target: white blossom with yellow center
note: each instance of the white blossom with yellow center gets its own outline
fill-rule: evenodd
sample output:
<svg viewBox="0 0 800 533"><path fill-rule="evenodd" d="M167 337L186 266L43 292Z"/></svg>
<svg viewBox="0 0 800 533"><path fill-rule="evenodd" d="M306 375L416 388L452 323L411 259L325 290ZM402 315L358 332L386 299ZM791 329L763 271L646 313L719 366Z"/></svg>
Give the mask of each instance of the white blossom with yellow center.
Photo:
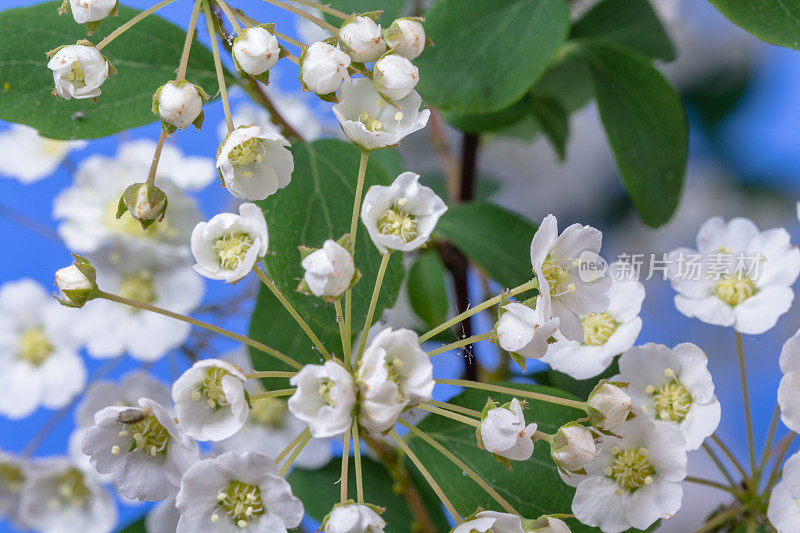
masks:
<svg viewBox="0 0 800 533"><path fill-rule="evenodd" d="M780 533L793 533L800 522L800 452L796 452L783 464L782 479L771 490L767 515L772 526Z"/></svg>
<svg viewBox="0 0 800 533"><path fill-rule="evenodd" d="M97 98L101 93L101 86L108 77L110 70L110 64L94 46L76 44L62 47L50 59L47 66L52 71L55 85L55 93L67 100L72 98L79 99L86 99Z"/></svg>
<svg viewBox="0 0 800 533"><path fill-rule="evenodd" d="M78 150L86 146L86 141L58 141L45 138L40 136L35 129L24 125L12 124L9 128L0 132L0 177L7 177L16 179L25 184L36 182L53 174L71 151Z"/></svg>
<svg viewBox="0 0 800 533"><path fill-rule="evenodd" d="M230 132L219 147L216 165L225 187L236 197L246 200L262 200L289 184L294 167L293 158L287 147L290 143L278 133L262 130L259 126L241 126Z"/></svg>

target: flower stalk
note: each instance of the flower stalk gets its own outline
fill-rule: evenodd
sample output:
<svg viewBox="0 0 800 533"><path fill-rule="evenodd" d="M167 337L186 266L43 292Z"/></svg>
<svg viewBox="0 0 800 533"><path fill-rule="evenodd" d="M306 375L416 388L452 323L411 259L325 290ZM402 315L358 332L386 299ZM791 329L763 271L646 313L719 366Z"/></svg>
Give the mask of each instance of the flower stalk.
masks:
<svg viewBox="0 0 800 533"><path fill-rule="evenodd" d="M340 503L345 503L348 498L349 454L351 432L345 432L343 436L343 447L341 461L340 495Z"/></svg>
<svg viewBox="0 0 800 533"><path fill-rule="evenodd" d="M315 24L321 28L335 35L338 33L339 29L323 20L307 12L280 0L263 0L266 2L275 6L283 9L301 17Z"/></svg>
<svg viewBox="0 0 800 533"><path fill-rule="evenodd" d="M374 313L385 273L390 257L390 253L384 253L382 258L377 275L375 284L365 321L364 327L362 331L359 347L354 364L358 362L359 358L363 355L371 326Z"/></svg>
<svg viewBox="0 0 800 533"><path fill-rule="evenodd" d="M458 348L468 345L470 345L483 340L491 339L493 335L492 331L481 334L473 335L455 342L448 344L427 352L428 356L430 357Z"/></svg>
<svg viewBox="0 0 800 533"><path fill-rule="evenodd" d="M300 441L310 434L310 429L306 428L298 434L274 459L274 461L276 464L281 462L284 457L295 448Z"/></svg>
<svg viewBox="0 0 800 533"><path fill-rule="evenodd" d="M197 21L203 0L196 0L191 14L189 23L178 69L176 73L176 81L184 80L186 74L190 52L194 38Z"/></svg>
<svg viewBox="0 0 800 533"><path fill-rule="evenodd" d="M98 51L106 46L123 33L139 22L163 7L174 2L176 0L162 0L162 1L142 12L138 14L122 25L120 26L98 43L95 47Z"/></svg>
<svg viewBox="0 0 800 533"><path fill-rule="evenodd" d="M352 426L352 439L354 451L354 461L356 480L357 502L364 504L363 485L362 465L360 447L360 440L357 419Z"/></svg>
<svg viewBox="0 0 800 533"><path fill-rule="evenodd" d="M532 399L565 406L584 411L586 408L584 402L528 391L490 384L457 379L436 379L436 384L443 384L459 386L478 389Z"/></svg>
<svg viewBox="0 0 800 533"><path fill-rule="evenodd" d="M293 395L297 388L293 387L291 388L267 391L253 394L249 397L254 401L264 399L287 396Z"/></svg>
<svg viewBox="0 0 800 533"><path fill-rule="evenodd" d="M752 418L747 381L741 333L736 330L735 335L740 377L747 434L748 450L748 454L751 472L755 475L756 471L755 452L754 436L752 422Z"/></svg>
<svg viewBox="0 0 800 533"><path fill-rule="evenodd" d="M423 410L463 423L472 427L480 427L480 420L476 420L463 415L425 403L419 403L416 407Z"/></svg>
<svg viewBox="0 0 800 533"><path fill-rule="evenodd" d="M300 442L292 452L289 456L286 461L283 465L280 470L280 475L284 476L291 466L297 457L308 443L312 437L310 433L308 433L302 438Z"/></svg>
<svg viewBox="0 0 800 533"><path fill-rule="evenodd" d="M357 223L363 194L363 188L368 161L370 152L362 149L361 153L352 213L351 216L350 233L349 234L351 251L355 257L356 236L358 227ZM349 339L352 335L352 287L346 291L345 298L345 329ZM350 349L346 349L346 357L349 357Z"/></svg>
<svg viewBox="0 0 800 533"><path fill-rule="evenodd" d="M232 118L232 115L228 98L227 89L219 51L215 28L214 27L213 17L207 0L205 0L203 6L207 24L208 33L211 40L215 69L219 87L220 95L222 101L227 126L229 134L235 129Z"/></svg>

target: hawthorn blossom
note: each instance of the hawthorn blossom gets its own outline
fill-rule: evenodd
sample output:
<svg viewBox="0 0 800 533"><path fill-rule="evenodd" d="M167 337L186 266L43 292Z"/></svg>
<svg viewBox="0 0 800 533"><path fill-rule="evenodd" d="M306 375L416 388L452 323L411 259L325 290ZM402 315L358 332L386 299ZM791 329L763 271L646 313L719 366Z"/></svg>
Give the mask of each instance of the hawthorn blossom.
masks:
<svg viewBox="0 0 800 533"><path fill-rule="evenodd" d="M390 250L398 250L406 252L416 249L427 243L439 219L447 209L445 203L429 187L419 184L420 175L410 172L404 172L397 177L390 186L373 185L366 191L361 210L361 218L373 242L381 253L386 253Z"/></svg>
<svg viewBox="0 0 800 533"><path fill-rule="evenodd" d="M62 46L50 52L51 56L47 66L53 73L55 87L54 93L67 100L97 98L101 93L101 87L110 74L114 72L110 63L89 41L83 41L79 44Z"/></svg>
<svg viewBox="0 0 800 533"><path fill-rule="evenodd" d="M413 91L419 80L419 72L417 67L412 64L410 60L398 54L387 54L380 59L375 63L373 76L373 87L384 97L393 100L401 99L407 96Z"/></svg>
<svg viewBox="0 0 800 533"><path fill-rule="evenodd" d="M359 391L359 423L365 428L378 434L392 428L401 412L406 408L431 399L434 386L432 373L433 369L429 356L420 348L417 333L407 329L393 330L386 328L372 339L363 354L356 372L356 381Z"/></svg>
<svg viewBox="0 0 800 533"><path fill-rule="evenodd" d="M305 271L304 280L308 288L317 297L338 298L352 285L356 273L353 258L349 251L335 241L328 239L324 243L322 248L313 251L303 259L301 264Z"/></svg>
<svg viewBox="0 0 800 533"><path fill-rule="evenodd" d="M82 442L82 450L90 459L92 465L100 474L113 474L114 484L118 491L129 499L151 501L166 499L181 482L181 477L188 468L198 460L198 449L196 443L184 435L168 411L161 405L147 398L140 398L137 407L109 406L96 413L94 426L87 431Z"/></svg>
<svg viewBox="0 0 800 533"><path fill-rule="evenodd" d="M191 234L191 249L196 261L194 268L196 272L210 279L223 280L229 283L234 283L246 276L258 261L266 255L268 247L268 234L266 222L261 209L256 205L249 202L239 205L239 215L231 213L224 213L216 215L207 222L199 222Z"/></svg>
<svg viewBox="0 0 800 533"><path fill-rule="evenodd" d="M216 457L200 461L187 470L182 479L175 505L181 514L176 533L215 532L226 532L244 530L254 533L286 533L288 529L298 527L304 515L303 504L292 493L290 485L280 476L275 462L263 455L251 452L240 453L228 452Z"/></svg>
<svg viewBox="0 0 800 533"><path fill-rule="evenodd" d="M348 139L363 150L373 150L397 145L407 136L425 127L431 114L428 109L420 110L422 100L418 93L412 90L408 95L390 104L376 91L369 79L359 78L337 89L338 103L333 106L333 112Z"/></svg>
<svg viewBox="0 0 800 533"><path fill-rule="evenodd" d="M75 412L75 423L80 428L88 428L94 425L94 414L109 406L123 406L136 405L139 398L148 398L162 405L168 405L172 402L169 387L145 371L139 370L127 373L119 382L107 381L95 381L88 386Z"/></svg>
<svg viewBox="0 0 800 533"><path fill-rule="evenodd" d="M599 429L607 431L613 430L618 427L630 417L632 405L632 398L616 383L604 381L596 386L590 394L587 403L588 412L593 425Z"/></svg>
<svg viewBox="0 0 800 533"><path fill-rule="evenodd" d="M531 423L526 425L521 403L515 398L510 402L500 407L489 408L489 403L484 411L480 427L478 432L479 438L479 446L494 454L504 458L519 461L524 461L530 458L533 453L534 445L532 438L537 429L537 424Z"/></svg>
<svg viewBox="0 0 800 533"><path fill-rule="evenodd" d="M248 417L249 407L244 388L246 378L239 368L218 359L205 359L197 362L176 380L172 389L172 397L176 407L176 413L185 434L192 438L202 441L208 440L217 441L230 437L241 429Z"/></svg>
<svg viewBox="0 0 800 533"><path fill-rule="evenodd" d="M200 130L203 120L203 102L209 98L202 88L185 80L169 81L158 89L153 97L152 111L161 118L162 122L166 124L165 131L169 134L176 129L184 129L193 124Z"/></svg>
<svg viewBox="0 0 800 533"><path fill-rule="evenodd" d="M39 135L35 129L28 126L17 124L11 124L9 128L0 133L0 175L16 179L24 184L34 183L53 174L71 151L80 150L86 146L86 141L64 141L48 139Z"/></svg>
<svg viewBox="0 0 800 533"><path fill-rule="evenodd" d="M356 386L351 373L336 361L327 361L322 365L307 364L290 380L290 384L297 389L288 401L288 408L297 418L307 424L312 436L319 438L333 437L349 430L353 420L353 411L356 404Z"/></svg>
<svg viewBox="0 0 800 533"><path fill-rule="evenodd" d="M773 327L781 315L788 311L794 297L791 287L800 273L800 250L791 244L788 232L781 227L760 232L752 221L742 218L735 218L726 223L721 217L713 217L702 225L697 236L697 250L682 248L671 251L668 273L672 287L676 290L675 305L681 313L710 324L733 327L738 332L748 334L760 334Z"/></svg>
<svg viewBox="0 0 800 533"><path fill-rule="evenodd" d="M593 227L574 224L568 227L559 235L556 218L552 215L547 215L535 234L531 244L531 262L539 284L539 289L543 300L550 303L552 314L560 319L559 329L565 338L576 341L582 341L585 333L579 316L594 313L604 313L609 306L608 290L611 284L611 276L603 275L591 277L579 270L583 262L582 254L589 254L592 259L596 259L602 245L602 233Z"/></svg>
<svg viewBox="0 0 800 533"><path fill-rule="evenodd" d="M607 436L598 443L597 458L586 467L587 476L581 479L576 489L572 504L572 510L578 520L587 525L599 527L604 533L617 533L631 528L646 529L658 519L669 518L679 510L683 492L680 482L687 476L687 452L684 438L679 428L671 424L655 421L640 411L635 418L626 422L614 430L619 437Z"/></svg>
<svg viewBox="0 0 800 533"><path fill-rule="evenodd" d="M381 27L370 17L361 15L353 17L345 22L340 29L338 35L339 46L355 63L366 63L374 61L381 57L386 49L386 43L382 37Z"/></svg>
<svg viewBox="0 0 800 533"><path fill-rule="evenodd" d="M548 350L548 341L556 332L559 326L559 318L551 318L547 302L540 297L536 297L534 310L522 303L512 302L503 306L496 330L499 346L509 352L529 358L541 358Z"/></svg>
<svg viewBox="0 0 800 533"><path fill-rule="evenodd" d="M783 466L782 479L771 490L767 514L771 525L777 529L778 533L791 533L795 532L800 521L800 474L800 451L796 453L787 459Z"/></svg>
<svg viewBox="0 0 800 533"><path fill-rule="evenodd" d="M249 76L260 76L273 67L279 59L281 50L276 36L271 33L267 27L261 26L254 26L245 29L237 36L232 45L232 53L237 66Z"/></svg>
<svg viewBox="0 0 800 533"><path fill-rule="evenodd" d="M800 331L784 343L780 357L780 368L783 374L778 390L778 401L781 411L781 419L788 428L794 432L800 432Z"/></svg>
<svg viewBox="0 0 800 533"><path fill-rule="evenodd" d="M383 31L383 35L387 45L394 52L412 60L419 56L425 48L427 42L425 31L420 18L416 17L407 17L394 20L390 27Z"/></svg>
<svg viewBox="0 0 800 533"><path fill-rule="evenodd" d="M96 281L96 271L89 261L79 256L74 255L74 263L66 267L58 270L55 274L55 284L58 290L57 300L64 306L78 308L83 307L88 300L93 299L96 295L97 288Z"/></svg>
<svg viewBox="0 0 800 533"><path fill-rule="evenodd" d="M475 514L473 518L469 519L452 529L450 533L526 533L522 524L522 520L519 516L512 514L493 511L481 511Z"/></svg>
<svg viewBox="0 0 800 533"><path fill-rule="evenodd" d="M312 44L303 51L299 59L300 73L300 81L302 89L310 91L322 97L327 97L335 93L349 77L348 68L351 63L351 58L339 49L324 42L319 41Z"/></svg>
<svg viewBox="0 0 800 533"><path fill-rule="evenodd" d="M580 472L594 460L596 450L594 436L590 430L577 423L568 423L557 431L551 444L551 456L558 466L569 472Z"/></svg>
<svg viewBox="0 0 800 533"><path fill-rule="evenodd" d="M550 516L544 515L535 520L526 522L526 533L571 533L571 530L563 520Z"/></svg>
<svg viewBox="0 0 800 533"><path fill-rule="evenodd" d="M613 282L607 294L610 302L607 310L599 313L591 313L580 317L583 332L583 339L579 341L569 340L559 333L555 335L557 342L551 344L542 360L552 368L579 380L587 379L601 374L612 362L615 357L633 346L642 326L642 320L638 317L645 294L644 286L636 280L624 280L612 276ZM616 270L618 263L610 265L610 271Z"/></svg>
<svg viewBox="0 0 800 533"><path fill-rule="evenodd" d="M90 22L96 22L101 21L115 12L118 6L118 0L69 0L69 5L70 11L76 23L82 24Z"/></svg>
<svg viewBox="0 0 800 533"><path fill-rule="evenodd" d="M348 503L337 504L333 509L323 520L320 529L321 533L382 533L387 524L379 515L384 510L373 506L365 504Z"/></svg>
<svg viewBox="0 0 800 533"><path fill-rule="evenodd" d="M86 382L86 372L83 361L78 352L81 343L75 334L69 310L65 309L46 292L42 286L29 278L6 283L0 287L0 414L12 419L20 419L28 416L41 406L50 409L62 407L83 390Z"/></svg>
<svg viewBox="0 0 800 533"><path fill-rule="evenodd" d="M290 144L282 135L261 130L258 126L241 126L230 132L219 148L216 165L227 189L236 197L247 200L263 200L289 184L294 167L293 157L287 148Z"/></svg>

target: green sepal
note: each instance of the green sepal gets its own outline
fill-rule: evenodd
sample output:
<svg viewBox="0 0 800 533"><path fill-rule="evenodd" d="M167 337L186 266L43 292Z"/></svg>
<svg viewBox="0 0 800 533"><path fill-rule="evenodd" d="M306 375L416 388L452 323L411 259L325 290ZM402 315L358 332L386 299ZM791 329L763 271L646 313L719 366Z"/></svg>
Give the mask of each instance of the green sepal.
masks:
<svg viewBox="0 0 800 533"><path fill-rule="evenodd" d="M269 83L269 77L270 69L268 69L262 73L258 75L252 75L246 74L246 75L255 80L264 84L264 85L268 85Z"/></svg>
<svg viewBox="0 0 800 533"><path fill-rule="evenodd" d="M301 261L303 260L311 254L316 251L320 249L318 248L314 248L303 245L299 245L298 249L300 253Z"/></svg>
<svg viewBox="0 0 800 533"><path fill-rule="evenodd" d="M57 11L58 15L63 15L69 13L71 13L71 6L69 0L63 0L62 4L57 8Z"/></svg>
<svg viewBox="0 0 800 533"><path fill-rule="evenodd" d="M100 19L102 20L94 21L90 21L85 23L85 25L87 29L87 35L91 36L92 35L100 28L104 19Z"/></svg>
<svg viewBox="0 0 800 533"><path fill-rule="evenodd" d="M512 470L511 461L507 458L494 453L491 453L492 457L501 464L508 470Z"/></svg>
<svg viewBox="0 0 800 533"><path fill-rule="evenodd" d="M309 296L314 296L314 295L311 291L304 277L300 282L295 290L296 292Z"/></svg>
<svg viewBox="0 0 800 533"><path fill-rule="evenodd" d="M489 412L490 411L498 407L498 404L490 398L487 398L486 404L484 406L481 413L481 421L485 420Z"/></svg>
<svg viewBox="0 0 800 533"><path fill-rule="evenodd" d="M194 125L197 130L201 130L203 122L204 122L204 112L201 108L201 111L193 122L192 125Z"/></svg>
<svg viewBox="0 0 800 533"><path fill-rule="evenodd" d="M72 255L73 259L73 263L80 272L89 279L92 283L96 283L96 270L93 266L91 262L87 259L73 252Z"/></svg>
<svg viewBox="0 0 800 533"><path fill-rule="evenodd" d="M71 308L81 308L87 301L97 298L100 292L96 283L96 271L89 260L77 254L72 253L73 261L73 265L90 281L91 287L87 289L60 290L69 300L60 298L58 294L54 296L61 305Z"/></svg>
<svg viewBox="0 0 800 533"><path fill-rule="evenodd" d="M339 239L334 241L346 250L352 255L354 253L351 245L350 234L345 232Z"/></svg>
<svg viewBox="0 0 800 533"><path fill-rule="evenodd" d="M517 364L520 368L523 373L526 371L527 358L515 352L508 352L513 362Z"/></svg>
<svg viewBox="0 0 800 533"><path fill-rule="evenodd" d="M175 132L178 128L174 125L169 123L162 119L160 120L162 127L162 129L166 137L167 136L168 136ZM202 117L202 112L201 115ZM201 122L202 124L202 119Z"/></svg>

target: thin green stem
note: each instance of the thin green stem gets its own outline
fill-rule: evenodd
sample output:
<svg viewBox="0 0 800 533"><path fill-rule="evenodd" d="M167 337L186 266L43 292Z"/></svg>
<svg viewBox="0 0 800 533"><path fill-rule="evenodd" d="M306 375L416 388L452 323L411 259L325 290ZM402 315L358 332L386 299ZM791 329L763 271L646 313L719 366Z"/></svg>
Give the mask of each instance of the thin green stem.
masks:
<svg viewBox="0 0 800 533"><path fill-rule="evenodd" d="M748 450L748 454L751 474L755 477L756 473L755 446L751 411L749 397L749 390L747 385L746 372L741 332L735 331L736 344L743 401L745 416L747 434Z"/></svg>
<svg viewBox="0 0 800 533"><path fill-rule="evenodd" d="M285 34L281 33L277 31L273 31L274 35L280 39L285 41L288 43L300 48L301 50L307 47L306 44Z"/></svg>
<svg viewBox="0 0 800 533"><path fill-rule="evenodd" d="M340 299L337 298L334 302L334 305L336 313L336 318L340 334L342 346L344 363L346 368L350 368L350 354L348 350L348 346L347 333L345 329L345 321Z"/></svg>
<svg viewBox="0 0 800 533"><path fill-rule="evenodd" d="M458 379L436 379L435 383L459 386L512 395L565 406L580 410L585 412L586 408L584 402L577 401L544 394L485 383Z"/></svg>
<svg viewBox="0 0 800 533"><path fill-rule="evenodd" d="M780 406L776 405L765 441L761 459L760 461L754 477L754 481L757 487L761 479L761 475L767 463L775 433L780 416Z"/></svg>
<svg viewBox="0 0 800 533"><path fill-rule="evenodd" d="M196 25L203 0L196 0L191 14L178 69L176 73L176 81L184 80L186 74L190 52L195 35Z"/></svg>
<svg viewBox="0 0 800 533"><path fill-rule="evenodd" d="M348 477L349 473L348 470L349 456L350 438L351 434L348 430L343 437L343 448L341 461L340 496L340 503L345 503L348 498Z"/></svg>
<svg viewBox="0 0 800 533"><path fill-rule="evenodd" d="M306 428L298 434L274 459L274 461L276 464L280 463L285 456L292 450L296 447L299 442L307 435L310 435L310 429Z"/></svg>
<svg viewBox="0 0 800 533"><path fill-rule="evenodd" d="M244 375L248 379L273 378L290 378L296 375L298 372L284 371L255 371Z"/></svg>
<svg viewBox="0 0 800 533"><path fill-rule="evenodd" d="M175 1L176 0L163 0L150 8L138 14L125 23L120 26L98 43L95 47L98 51L100 50L133 26L159 9Z"/></svg>
<svg viewBox="0 0 800 533"><path fill-rule="evenodd" d="M730 487L720 483L705 479L698 478L691 476L686 476L685 481L693 483L707 486L715 488L731 493L736 494L737 491Z"/></svg>
<svg viewBox="0 0 800 533"><path fill-rule="evenodd" d="M425 403L420 403L414 407L460 422L475 428L480 427L481 423L480 421L448 410L439 408Z"/></svg>
<svg viewBox="0 0 800 533"><path fill-rule="evenodd" d="M436 349L427 352L427 355L430 357L458 348L484 340L492 338L493 333L491 331L486 333L471 336L440 347Z"/></svg>
<svg viewBox="0 0 800 533"><path fill-rule="evenodd" d="M335 35L338 34L339 29L323 20L307 12L280 0L263 0L266 2L276 6L308 20L325 30Z"/></svg>
<svg viewBox="0 0 800 533"><path fill-rule="evenodd" d="M441 408L457 412L465 415L470 416L477 418L481 418L482 413L476 410L471 409L453 404L434 400L430 400L424 403Z"/></svg>
<svg viewBox="0 0 800 533"><path fill-rule="evenodd" d="M507 512L520 516L522 515L488 483L484 479L444 446L429 435L415 426L400 418L398 422L404 426L410 431L422 439L453 463L471 478Z"/></svg>
<svg viewBox="0 0 800 533"><path fill-rule="evenodd" d="M714 441L727 457L737 470L743 479L747 479L747 475L744 469L741 464L736 458L731 451L722 441L716 434L712 434L710 438Z"/></svg>
<svg viewBox="0 0 800 533"><path fill-rule="evenodd" d="M297 457L308 443L312 437L310 433L308 433L302 438L300 442L297 446L292 452L289 456L284 464L280 469L280 476L284 476L291 466Z"/></svg>
<svg viewBox="0 0 800 533"><path fill-rule="evenodd" d="M282 304L315 345L320 352L325 358L329 359L330 355L315 333L311 329L307 323L300 315L294 307L269 278L264 271L260 269L258 265L254 265L253 270L262 282Z"/></svg>
<svg viewBox="0 0 800 533"><path fill-rule="evenodd" d="M227 127L229 133L235 129L230 108L228 97L226 84L218 46L217 38L211 11L209 4L209 0L204 0L203 5L207 26L208 32L211 42L216 74L219 87L220 95L222 101Z"/></svg>
<svg viewBox="0 0 800 533"><path fill-rule="evenodd" d="M235 333L202 321L142 302L136 301L113 294L100 291L97 297L106 299L127 305L133 307L153 312L176 319L227 337L252 347L273 357L299 370L303 365L283 353L246 336Z"/></svg>
<svg viewBox="0 0 800 533"><path fill-rule="evenodd" d="M253 401L264 399L287 396L293 395L296 390L296 387L291 387L291 388L268 391L261 392L250 395L250 399Z"/></svg>
<svg viewBox="0 0 800 533"><path fill-rule="evenodd" d="M352 439L354 451L354 460L356 479L357 502L362 504L364 503L363 486L362 465L360 447L360 440L357 420L355 420L352 426Z"/></svg>
<svg viewBox="0 0 800 533"><path fill-rule="evenodd" d="M368 337L383 280L390 256L390 251L383 254L377 275L373 291L361 336L356 357L353 363L357 364L365 349L366 342Z"/></svg>
<svg viewBox="0 0 800 533"><path fill-rule="evenodd" d="M710 519L698 529L694 533L705 533L714 531L730 519L736 518L739 514L740 510L739 508L732 508L717 514Z"/></svg>
<svg viewBox="0 0 800 533"><path fill-rule="evenodd" d="M214 0L221 9L231 24L234 31L237 35L242 33L242 29L236 17L230 8L224 0Z"/></svg>
<svg viewBox="0 0 800 533"><path fill-rule="evenodd" d="M348 19L350 15L329 6L313 0L293 0L294 2L311 7L323 12L344 20Z"/></svg>
<svg viewBox="0 0 800 533"><path fill-rule="evenodd" d="M358 228L357 223L361 205L361 200L363 193L363 188L370 152L362 149L361 153L351 219L349 239L351 253L355 256L355 250L357 231ZM350 345L349 341L352 337L352 289L350 288L346 291L345 298L345 329L347 333L348 343L348 348L346 352L348 359L350 355Z"/></svg>
<svg viewBox="0 0 800 533"><path fill-rule="evenodd" d="M538 280L533 279L500 295L494 297L472 308L468 309L437 327L420 336L419 341L421 343L444 331L475 314L488 308L498 304L502 301L503 297L511 297L521 293L538 287Z"/></svg>
<svg viewBox="0 0 800 533"><path fill-rule="evenodd" d="M155 183L156 176L157 170L166 136L166 133L162 127L159 137L151 163L147 179L147 183L151 184L151 185Z"/></svg>
<svg viewBox="0 0 800 533"><path fill-rule="evenodd" d="M778 450L778 455L775 461L765 487L765 491L769 492L772 486L780 477L782 471L781 466L782 462L788 451L794 438L797 434L791 432L786 436L785 436L779 445Z"/></svg>
<svg viewBox="0 0 800 533"><path fill-rule="evenodd" d="M463 523L463 519L452 504L438 484L427 469L400 436L392 429L389 434L396 442L405 455L414 463L420 473L441 501L453 519L458 524Z"/></svg>
<svg viewBox="0 0 800 533"><path fill-rule="evenodd" d="M708 444L704 442L702 446L712 460L729 483L731 487L735 487L738 485L728 470L717 455L713 450Z"/></svg>

